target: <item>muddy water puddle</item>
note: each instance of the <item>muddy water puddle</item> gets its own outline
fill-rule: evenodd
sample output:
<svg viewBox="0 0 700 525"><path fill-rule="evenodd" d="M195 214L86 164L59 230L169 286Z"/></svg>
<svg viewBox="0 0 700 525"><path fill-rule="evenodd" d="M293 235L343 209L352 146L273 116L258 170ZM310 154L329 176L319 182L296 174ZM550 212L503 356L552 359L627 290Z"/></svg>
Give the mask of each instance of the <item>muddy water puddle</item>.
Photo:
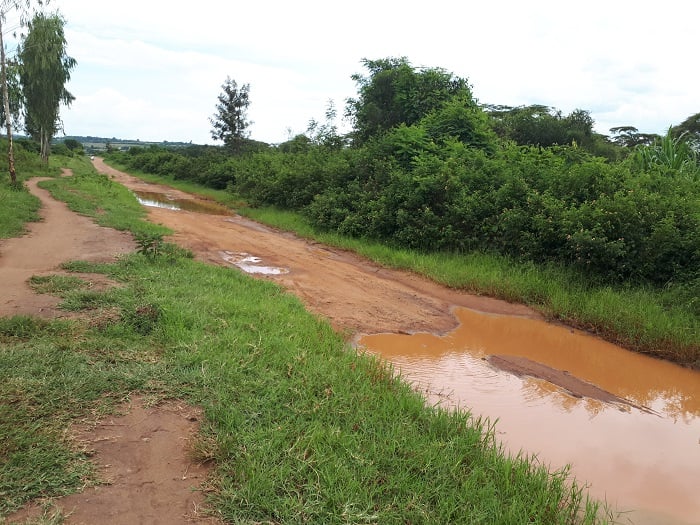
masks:
<svg viewBox="0 0 700 525"><path fill-rule="evenodd" d="M196 199L185 199L172 197L167 194L156 192L136 191L135 194L139 202L143 205L149 207L154 207L173 210L180 210L217 215L233 215L232 211L224 206L214 202Z"/></svg>
<svg viewBox="0 0 700 525"><path fill-rule="evenodd" d="M460 327L445 336L426 334L380 334L361 337L359 345L391 362L399 373L425 393L429 401L449 407L461 407L495 421L499 440L514 454L521 450L556 468L570 464L574 476L581 482L588 483L591 496L605 500L615 509L626 512L618 517L620 523L649 524L700 524L700 373L625 350L579 331L531 319L484 314L466 309L457 309ZM577 397L566 388L540 378L505 372L488 362L491 355L539 364L565 381L567 375L592 385L614 398Z"/></svg>
<svg viewBox="0 0 700 525"><path fill-rule="evenodd" d="M247 253L242 253L226 251L219 252L222 259L228 263L238 268L246 273L262 275L281 275L289 273L289 269L280 267L268 266L264 265L261 258Z"/></svg>

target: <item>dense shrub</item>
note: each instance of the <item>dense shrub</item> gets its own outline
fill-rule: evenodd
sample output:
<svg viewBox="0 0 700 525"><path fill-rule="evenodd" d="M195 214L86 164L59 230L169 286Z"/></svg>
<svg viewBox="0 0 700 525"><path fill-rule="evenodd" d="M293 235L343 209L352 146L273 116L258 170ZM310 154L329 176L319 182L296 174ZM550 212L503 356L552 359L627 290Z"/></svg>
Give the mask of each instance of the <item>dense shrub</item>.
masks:
<svg viewBox="0 0 700 525"><path fill-rule="evenodd" d="M700 179L674 169L646 170L633 158L618 163L594 156L575 146L539 147L492 143L487 147L475 147L463 139L435 133L442 124L449 126L453 108L443 114L434 111L424 122L396 127L353 148L332 148L295 138L295 148L268 149L234 157L216 149L196 150L196 155L153 148L130 152L124 156L130 167L158 174L189 179L217 188L230 188L256 205L270 205L300 211L317 227L353 236L373 238L414 249L460 251L482 250L540 263L555 262L580 269L594 279L606 283L641 282L660 284L698 281L700 264Z"/></svg>

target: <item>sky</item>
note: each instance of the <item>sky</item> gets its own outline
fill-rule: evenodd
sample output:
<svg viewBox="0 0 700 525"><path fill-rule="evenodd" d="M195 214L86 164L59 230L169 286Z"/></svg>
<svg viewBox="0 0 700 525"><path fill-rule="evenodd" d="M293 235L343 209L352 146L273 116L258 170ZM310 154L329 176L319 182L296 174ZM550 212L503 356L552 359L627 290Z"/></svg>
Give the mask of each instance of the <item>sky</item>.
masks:
<svg viewBox="0 0 700 525"><path fill-rule="evenodd" d="M210 117L215 115L217 99L227 78L250 85L250 138L276 144L304 132L312 118L322 122L330 100L342 117L347 98L358 95L353 73L366 74L361 60L404 56L416 67L438 67L468 80L479 103L515 105L544 104L568 114L575 109L589 110L599 133L608 134L612 126L631 125L646 133L660 133L700 110L700 70L697 66L699 3L694 0L589 0L581 3L562 0L492 0L475 2L466 0L359 0L343 2L308 0L201 1L121 0L115 3L89 0L52 0L46 9L64 16L68 55L78 60L67 88L76 98L70 107L60 110L66 135L212 144ZM349 125L339 119L336 123L343 131Z"/></svg>

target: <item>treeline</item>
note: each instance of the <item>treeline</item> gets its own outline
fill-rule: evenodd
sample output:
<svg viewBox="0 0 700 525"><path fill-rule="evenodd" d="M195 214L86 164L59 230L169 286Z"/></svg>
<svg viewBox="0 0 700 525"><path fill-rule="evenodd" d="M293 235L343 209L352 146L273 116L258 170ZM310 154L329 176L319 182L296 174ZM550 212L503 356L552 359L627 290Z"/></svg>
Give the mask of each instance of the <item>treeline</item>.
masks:
<svg viewBox="0 0 700 525"><path fill-rule="evenodd" d="M252 143L249 150L235 155L223 148L196 146L175 151L164 148L134 148L118 157L121 162L136 170L198 182L216 188L227 188L256 205L272 205L301 212L318 228L358 237L367 237L418 250L488 251L538 263L562 264L578 269L597 282L613 284L631 283L681 287L691 303L700 291L700 175L692 133L662 137L636 136L634 128L626 127L613 139L593 132L593 121L585 110L577 110L568 116L544 106L514 107L478 106L466 81L440 69L416 69L405 59L366 60L367 76L355 75L359 96L348 101L347 114L353 121L353 132L340 137L331 117L325 124L312 123L307 133L275 147Z"/></svg>

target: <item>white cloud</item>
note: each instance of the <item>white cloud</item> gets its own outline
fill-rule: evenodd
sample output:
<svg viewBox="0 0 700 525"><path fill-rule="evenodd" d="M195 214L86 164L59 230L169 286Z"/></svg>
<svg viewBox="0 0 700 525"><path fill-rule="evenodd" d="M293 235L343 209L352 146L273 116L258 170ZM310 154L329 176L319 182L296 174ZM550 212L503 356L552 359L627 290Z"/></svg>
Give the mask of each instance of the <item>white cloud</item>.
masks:
<svg viewBox="0 0 700 525"><path fill-rule="evenodd" d="M301 133L311 118L322 119L328 99L333 99L340 114L346 98L356 94L350 75L362 71L360 59L405 56L416 66L442 67L469 80L479 101L513 105L539 103L557 107L566 113L577 108L590 110L601 133L616 125L633 125L646 132L663 132L667 127L700 110L696 92L700 75L691 58L695 47L694 20L700 18L700 5L680 0L667 0L663 5L646 0L590 1L580 5L551 0L470 2L435 0L431 2L358 0L345 4L314 0L231 3L203 0L193 5L154 0L96 4L82 0L67 0L50 4L66 17L69 54L79 61L69 88L78 99L63 115L67 134L112 136L157 140L211 142L209 117L214 113L216 99L227 76L251 85L252 138L274 142L287 139L287 128Z"/></svg>

